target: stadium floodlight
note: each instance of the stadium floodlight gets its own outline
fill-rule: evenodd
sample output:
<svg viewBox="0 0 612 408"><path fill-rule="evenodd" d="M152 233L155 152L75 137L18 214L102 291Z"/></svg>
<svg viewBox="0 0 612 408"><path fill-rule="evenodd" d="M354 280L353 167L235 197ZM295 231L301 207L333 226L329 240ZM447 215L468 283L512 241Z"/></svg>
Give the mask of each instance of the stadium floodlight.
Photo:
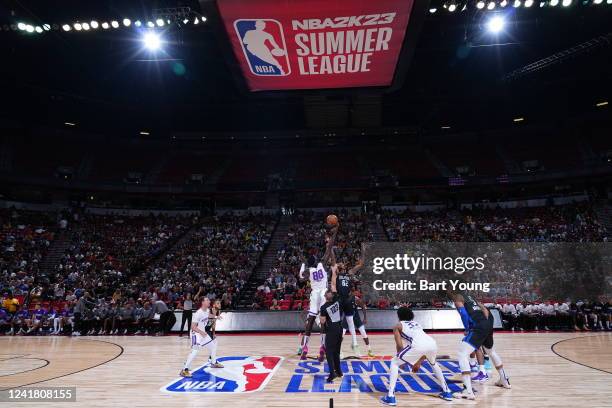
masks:
<svg viewBox="0 0 612 408"><path fill-rule="evenodd" d="M99 23L95 20L92 20L90 23L91 28L93 29L97 29L99 27Z"/></svg>
<svg viewBox="0 0 612 408"><path fill-rule="evenodd" d="M71 30L71 26L68 24L64 24L62 27L63 31L66 31L67 32Z"/></svg>
<svg viewBox="0 0 612 408"><path fill-rule="evenodd" d="M101 25L102 28L105 29L105 30L109 28L109 23L107 22L103 22Z"/></svg>
<svg viewBox="0 0 612 408"><path fill-rule="evenodd" d="M151 51L155 51L159 49L161 46L161 40L158 34L150 31L146 33L143 37L143 41L144 45L147 49Z"/></svg>
<svg viewBox="0 0 612 408"><path fill-rule="evenodd" d="M32 33L36 30L35 29L34 27L35 26L27 24L29 25L26 25L26 31L30 33Z"/></svg>
<svg viewBox="0 0 612 408"><path fill-rule="evenodd" d="M485 2L483 0L479 0L476 5L477 9L483 9L485 6Z"/></svg>
<svg viewBox="0 0 612 408"><path fill-rule="evenodd" d="M42 30L49 31L50 31L51 27L49 24L43 24L42 28L44 29Z"/></svg>
<svg viewBox="0 0 612 408"><path fill-rule="evenodd" d="M78 31L80 31L82 29L82 25L79 23L75 23L74 25L74 29Z"/></svg>
<svg viewBox="0 0 612 408"><path fill-rule="evenodd" d="M88 30L90 29L90 25L87 23L82 23L82 26L83 30L87 31Z"/></svg>
<svg viewBox="0 0 612 408"><path fill-rule="evenodd" d="M525 0L524 6L527 8L529 8L533 6L533 0Z"/></svg>
<svg viewBox="0 0 612 408"><path fill-rule="evenodd" d="M204 16L202 16L201 19L202 22L206 22L207 20L208 19Z"/></svg>
<svg viewBox="0 0 612 408"><path fill-rule="evenodd" d="M490 1L487 5L487 9L489 10L493 10L494 9L496 5L494 1Z"/></svg>
<svg viewBox="0 0 612 408"><path fill-rule="evenodd" d="M456 3L452 2L454 3L452 3L448 6L448 10L449 12L453 12L455 11L457 7Z"/></svg>
<svg viewBox="0 0 612 408"><path fill-rule="evenodd" d="M501 16L495 16L491 18L490 18L487 23L487 29L492 33L496 34L500 32L504 29L505 25L505 21L503 17Z"/></svg>
<svg viewBox="0 0 612 408"><path fill-rule="evenodd" d="M42 33L43 31L42 27L38 26L37 27L36 25L35 30L38 33Z"/></svg>
<svg viewBox="0 0 612 408"><path fill-rule="evenodd" d="M429 11L429 13L433 14L434 13L437 11L437 8L430 8Z"/></svg>
<svg viewBox="0 0 612 408"><path fill-rule="evenodd" d="M117 27L118 29L119 25L118 21L114 20L112 21L111 22L111 26L116 29Z"/></svg>
<svg viewBox="0 0 612 408"><path fill-rule="evenodd" d="M134 23L134 24L136 27L140 27L142 24L140 20L136 20Z"/></svg>
<svg viewBox="0 0 612 408"><path fill-rule="evenodd" d="M572 4L572 0L562 0L562 6L564 7L568 7Z"/></svg>
<svg viewBox="0 0 612 408"><path fill-rule="evenodd" d="M153 28L155 26L154 22L150 21L149 22L148 20L147 25L149 28Z"/></svg>
<svg viewBox="0 0 612 408"><path fill-rule="evenodd" d="M26 24L22 22L19 22L17 25L18 29L22 31L25 31L26 29Z"/></svg>
<svg viewBox="0 0 612 408"><path fill-rule="evenodd" d="M129 27L131 24L131 20L128 18L124 18L122 22L125 27Z"/></svg>
<svg viewBox="0 0 612 408"><path fill-rule="evenodd" d="M593 0L594 5L595 4L599 4L603 3L603 0Z"/></svg>
<svg viewBox="0 0 612 408"><path fill-rule="evenodd" d="M185 25L189 23L189 21L186 17L185 19L183 19L182 23Z"/></svg>
<svg viewBox="0 0 612 408"><path fill-rule="evenodd" d="M507 0L503 0L500 2L500 6L503 8L507 6L508 5L508 1Z"/></svg>
<svg viewBox="0 0 612 408"><path fill-rule="evenodd" d="M514 9L515 8L519 8L521 5L521 1L519 0L515 0L513 4Z"/></svg>
<svg viewBox="0 0 612 408"><path fill-rule="evenodd" d="M195 25L199 24L200 21L198 17L196 16L193 23Z"/></svg>
<svg viewBox="0 0 612 408"><path fill-rule="evenodd" d="M161 27L164 26L165 23L163 19L159 18L156 21L157 26Z"/></svg>
<svg viewBox="0 0 612 408"><path fill-rule="evenodd" d="M550 0L550 6L555 7L559 4L559 0Z"/></svg>

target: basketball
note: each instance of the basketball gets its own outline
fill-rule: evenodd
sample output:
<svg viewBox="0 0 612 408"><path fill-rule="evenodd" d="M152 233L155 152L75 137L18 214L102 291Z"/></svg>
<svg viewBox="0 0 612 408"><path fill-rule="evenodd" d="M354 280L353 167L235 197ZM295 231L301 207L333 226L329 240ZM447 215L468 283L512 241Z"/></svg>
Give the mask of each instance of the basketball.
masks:
<svg viewBox="0 0 612 408"><path fill-rule="evenodd" d="M285 51L282 49L278 48L271 50L272 55L277 56L277 57L285 55Z"/></svg>
<svg viewBox="0 0 612 408"><path fill-rule="evenodd" d="M338 225L339 221L337 216L333 214L331 214L327 216L326 221L327 225L333 227Z"/></svg>

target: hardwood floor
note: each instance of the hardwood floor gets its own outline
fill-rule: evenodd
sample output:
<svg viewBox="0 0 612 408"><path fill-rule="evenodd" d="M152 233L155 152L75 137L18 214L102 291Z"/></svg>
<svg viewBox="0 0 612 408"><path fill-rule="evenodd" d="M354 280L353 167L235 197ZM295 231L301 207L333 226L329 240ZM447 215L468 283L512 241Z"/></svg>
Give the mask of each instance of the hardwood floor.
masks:
<svg viewBox="0 0 612 408"><path fill-rule="evenodd" d="M56 402L44 403L45 407L73 406L168 407L192 407L212 406L219 408L242 406L265 407L327 407L331 397L336 407L377 406L388 381L385 360L345 360L345 378L330 385L324 383L323 366L313 359L301 364L295 354L298 338L294 335L220 335L218 355L225 358L226 371L211 376L196 368L206 363L207 353L203 350L194 361L194 378L188 381L182 380L177 375L189 351L188 338L123 336L70 338L64 337L0 337L0 390L23 386L74 386L77 390L77 405ZM401 376L400 388L412 389L409 394L397 392L398 406L436 407L447 404L486 407L538 407L561 406L612 407L612 333L499 333L495 335L496 347L510 376L513 390L499 389L493 385L494 379L478 387L478 400L446 402L422 391L433 391L434 384L426 369L417 375L407 374ZM439 346L439 353L452 356L450 360L440 360L450 379L455 377L456 365L453 359L461 334L434 334ZM392 354L394 349L391 334L370 336L375 354L383 356ZM223 381L245 371L251 374L246 383ZM233 388L255 389L267 381L262 390L248 393L221 392ZM251 358L247 363L227 356L251 356L272 358ZM350 355L350 339L346 336L343 349L346 355ZM318 349L319 338L316 334L311 341L311 349Z"/></svg>

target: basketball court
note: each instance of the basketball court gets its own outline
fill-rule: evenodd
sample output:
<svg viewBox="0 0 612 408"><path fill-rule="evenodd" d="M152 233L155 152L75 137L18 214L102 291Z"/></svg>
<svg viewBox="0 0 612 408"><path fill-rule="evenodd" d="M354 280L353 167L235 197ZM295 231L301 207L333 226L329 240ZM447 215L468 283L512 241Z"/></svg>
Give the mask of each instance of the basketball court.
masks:
<svg viewBox="0 0 612 408"><path fill-rule="evenodd" d="M377 334L370 336L376 358L346 359L345 378L331 385L324 382L323 367L313 358L301 363L295 353L298 337L294 335L226 335L220 334L219 355L226 358L249 356L272 363L273 368L256 379L258 390L245 393L223 391L218 378L208 382L198 380L203 372L195 368L206 364L206 352L200 353L194 363L194 377L189 382L195 385L188 391L178 375L189 349L188 337L150 337L128 336L67 338L63 337L0 337L0 388L4 390L25 385L76 387L77 403L84 406L201 406L230 407L250 405L261 407L326 407L331 397L336 407L379 406L378 398L384 394L376 387L384 387L389 378L384 356L393 354L394 348L391 334ZM477 385L478 397L476 401L455 401L448 404L461 405L511 407L575 406L609 407L612 400L612 333L497 333L496 344L511 377L512 390L495 388L493 379L483 385ZM450 359L442 360L443 369L450 379L456 378L453 372L455 348L461 337L461 333L434 333L441 355L450 355ZM447 403L424 392L398 393L398 406L440 406ZM402 387L426 391L433 384L427 372L420 374L403 374L400 381ZM344 354L350 355L349 341L345 337ZM46 403L50 408L63 403ZM318 336L313 336L313 345L318 343Z"/></svg>

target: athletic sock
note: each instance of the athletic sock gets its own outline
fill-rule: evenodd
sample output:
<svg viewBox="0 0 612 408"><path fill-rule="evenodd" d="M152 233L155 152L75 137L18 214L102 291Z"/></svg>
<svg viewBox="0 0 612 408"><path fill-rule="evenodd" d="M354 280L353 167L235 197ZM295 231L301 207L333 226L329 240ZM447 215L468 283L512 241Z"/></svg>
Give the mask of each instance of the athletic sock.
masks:
<svg viewBox="0 0 612 408"><path fill-rule="evenodd" d="M352 343L353 345L357 345L357 341L356 332L354 324L353 316L345 316L348 327L350 334L351 332L352 339Z"/></svg>
<svg viewBox="0 0 612 408"><path fill-rule="evenodd" d="M321 333L321 346L324 347L325 342L325 338L326 334L325 333Z"/></svg>
<svg viewBox="0 0 612 408"><path fill-rule="evenodd" d="M500 376L500 378L504 383L508 384L508 378L503 367L501 367L497 369Z"/></svg>
<svg viewBox="0 0 612 408"><path fill-rule="evenodd" d="M195 349L193 350L192 350L188 357L184 366L185 371L186 370L189 370L192 362L198 353L199 350Z"/></svg>
<svg viewBox="0 0 612 408"><path fill-rule="evenodd" d="M471 382L471 376L468 372L467 374L462 374L462 378L465 388L466 391L470 393L473 393Z"/></svg>
<svg viewBox="0 0 612 408"><path fill-rule="evenodd" d="M306 347L308 345L309 339L310 336L306 335L305 334L302 338L302 347Z"/></svg>
<svg viewBox="0 0 612 408"><path fill-rule="evenodd" d="M434 373L443 392L448 392L450 391L447 384L444 376L440 367L437 363L435 363L432 368Z"/></svg>
<svg viewBox="0 0 612 408"><path fill-rule="evenodd" d="M394 393L399 374L399 366L398 362L394 359L392 362L391 366L390 375L390 379L388 391L388 396L390 397L394 397Z"/></svg>
<svg viewBox="0 0 612 408"><path fill-rule="evenodd" d="M210 352L210 357L213 363L217 363L216 353L217 347L217 341L216 339L209 343L208 347Z"/></svg>
<svg viewBox="0 0 612 408"><path fill-rule="evenodd" d="M483 365L479 365L479 371L482 373L486 374L486 370L484 364Z"/></svg>

